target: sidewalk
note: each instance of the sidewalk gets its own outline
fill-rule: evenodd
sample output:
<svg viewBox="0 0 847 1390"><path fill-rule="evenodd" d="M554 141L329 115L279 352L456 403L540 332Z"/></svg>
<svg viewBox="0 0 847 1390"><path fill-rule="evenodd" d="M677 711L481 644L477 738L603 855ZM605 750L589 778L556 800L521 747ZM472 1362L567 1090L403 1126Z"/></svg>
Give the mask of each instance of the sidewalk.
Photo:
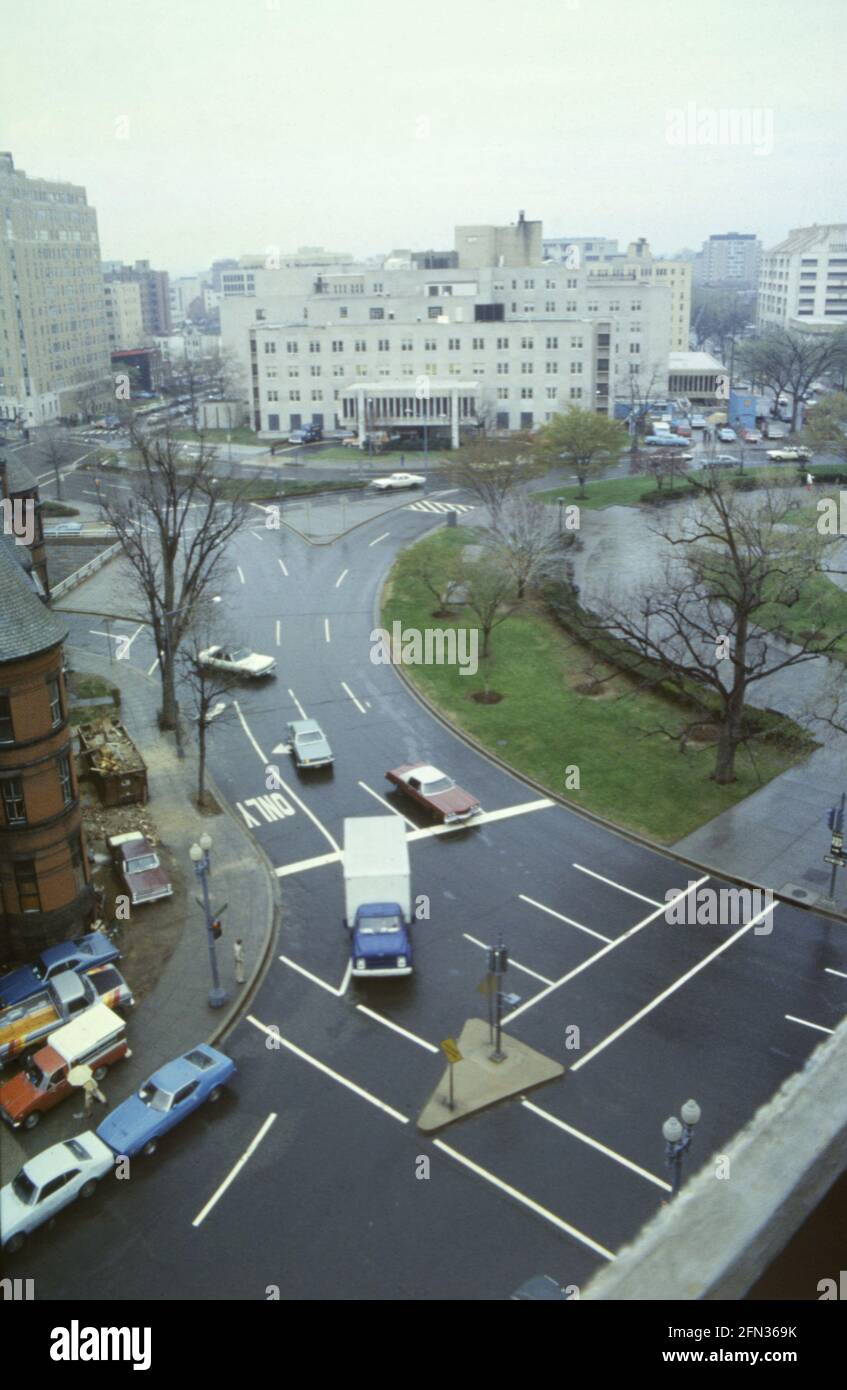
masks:
<svg viewBox="0 0 847 1390"><path fill-rule="evenodd" d="M127 1031L133 1056L110 1072L103 1084L110 1106L124 1098L159 1066L201 1041L214 1043L240 1013L267 956L278 920L279 891L267 860L225 804L210 777L207 782L223 809L222 815L200 817L191 799L196 787L196 760L189 731L184 761L177 758L173 736L160 734L157 723L160 688L158 682L131 668L129 662L112 663L70 643L64 649L74 670L96 673L122 689L121 718L146 759L150 799L146 807L179 870L173 904L184 916L184 925L173 952L154 988L129 1015ZM0 1151L0 1182L8 1182L22 1162L53 1143L96 1126L107 1111L97 1104L88 1120L75 1118L82 1106L70 1097L32 1131L3 1129ZM205 830L212 838L210 896L213 908L229 903L216 953L220 978L230 1000L216 1011L207 1002L211 979L203 914L194 899L203 896L189 857L189 848ZM235 984L232 942L239 935L243 941L246 984ZM129 920L123 931L145 931L143 908ZM169 904L163 903L149 910L165 911ZM4 1080L16 1070L9 1067Z"/></svg>

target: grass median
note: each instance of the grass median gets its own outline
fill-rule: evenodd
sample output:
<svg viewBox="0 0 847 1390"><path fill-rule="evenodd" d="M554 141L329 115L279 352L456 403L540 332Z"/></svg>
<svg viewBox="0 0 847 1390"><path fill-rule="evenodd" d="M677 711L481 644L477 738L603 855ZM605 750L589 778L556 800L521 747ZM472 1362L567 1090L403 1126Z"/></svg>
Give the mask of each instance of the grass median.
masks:
<svg viewBox="0 0 847 1390"><path fill-rule="evenodd" d="M518 770L579 806L662 843L672 843L743 799L797 760L799 755L772 744L756 747L754 767L743 749L738 758L738 781L723 787L709 779L714 760L714 744L692 745L684 756L668 734L651 734L659 725L672 734L684 721L677 704L649 692L634 693L631 684L573 641L544 609L528 606L493 630L488 684L504 697L496 704L478 704L470 697L483 688L483 672L462 676L459 666L403 666L404 673L452 722ZM475 618L466 610L449 619L433 618L434 598L407 570L400 555L383 594L382 623L390 631L395 620L405 628L475 627ZM463 529L438 532L418 544L446 557L450 548L476 539Z"/></svg>

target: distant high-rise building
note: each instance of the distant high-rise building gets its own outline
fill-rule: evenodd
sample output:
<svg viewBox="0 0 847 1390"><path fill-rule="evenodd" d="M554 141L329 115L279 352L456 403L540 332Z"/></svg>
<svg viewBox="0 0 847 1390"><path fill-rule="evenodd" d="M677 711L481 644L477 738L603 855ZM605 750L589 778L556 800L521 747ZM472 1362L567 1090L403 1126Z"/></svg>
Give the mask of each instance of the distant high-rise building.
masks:
<svg viewBox="0 0 847 1390"><path fill-rule="evenodd" d="M106 280L104 284L109 345L111 352L141 346L144 336L143 319L140 286L137 282L117 280L111 281Z"/></svg>
<svg viewBox="0 0 847 1390"><path fill-rule="evenodd" d="M757 306L758 320L760 328L779 327L804 331L829 331L847 326L847 224L828 224L791 230L785 240L762 253Z"/></svg>
<svg viewBox="0 0 847 1390"><path fill-rule="evenodd" d="M87 203L85 188L68 183L30 178L15 166L11 153L0 153L0 360L0 419L16 420L27 427L77 413L93 414L106 401L110 387L110 362L96 213Z"/></svg>
<svg viewBox="0 0 847 1390"><path fill-rule="evenodd" d="M757 287L762 246L755 233L744 233L730 232L712 235L703 243L701 251L695 259L695 279L702 285L751 290Z"/></svg>
<svg viewBox="0 0 847 1390"><path fill-rule="evenodd" d="M106 262L103 266L103 278L107 284L114 282L133 282L138 285L140 294L143 334L148 341L157 335L169 335L172 331L172 326L168 272L152 270L148 260L138 260L132 267L118 262Z"/></svg>

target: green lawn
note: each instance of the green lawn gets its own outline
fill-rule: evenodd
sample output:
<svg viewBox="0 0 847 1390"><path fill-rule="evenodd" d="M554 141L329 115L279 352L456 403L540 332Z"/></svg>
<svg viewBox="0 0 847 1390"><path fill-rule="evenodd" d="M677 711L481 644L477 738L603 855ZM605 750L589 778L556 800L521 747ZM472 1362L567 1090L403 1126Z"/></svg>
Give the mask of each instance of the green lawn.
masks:
<svg viewBox="0 0 847 1390"><path fill-rule="evenodd" d="M796 604L789 608L783 605L762 609L756 616L757 623L766 630L777 631L789 638L801 642L806 636L819 629L821 633L820 642L840 637L830 655L847 662L847 636L839 636L847 631L847 593L826 576L818 573L806 581L802 595Z"/></svg>
<svg viewBox="0 0 847 1390"><path fill-rule="evenodd" d="M622 506L638 506L642 494L653 489L649 477L641 475L630 477L592 480L587 483L587 498L581 498L578 484L568 483L558 487L533 494L542 501L556 505L558 497L563 497L567 504L577 503L583 509L588 510L617 505Z"/></svg>
<svg viewBox="0 0 847 1390"><path fill-rule="evenodd" d="M483 687L482 672L464 677L457 666L404 667L404 671L451 720L513 766L579 805L663 843L673 842L753 792L761 784L744 752L738 756L738 782L722 788L709 779L715 752L709 745L681 756L677 745L660 735L645 738L645 731L659 724L674 730L683 722L677 705L652 694L631 695L625 678L616 676L597 698L576 689L604 668L543 612L529 610L504 622L493 633L489 686L506 696L499 704L479 705L468 697ZM383 604L383 624L390 630L392 621L400 620L405 627L475 626L470 613L448 621L431 617L433 598L404 572L402 555L393 571ZM767 781L797 759L783 749L761 746L755 754L761 781ZM441 549L464 543L462 533L442 531L420 543ZM578 767L580 788L568 787L568 768Z"/></svg>

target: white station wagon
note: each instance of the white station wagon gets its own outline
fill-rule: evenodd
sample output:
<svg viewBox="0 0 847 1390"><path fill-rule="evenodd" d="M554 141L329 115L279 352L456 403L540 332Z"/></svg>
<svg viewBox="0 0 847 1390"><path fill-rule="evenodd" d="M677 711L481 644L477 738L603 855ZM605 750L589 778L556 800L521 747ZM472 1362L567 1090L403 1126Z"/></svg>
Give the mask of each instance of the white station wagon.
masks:
<svg viewBox="0 0 847 1390"><path fill-rule="evenodd" d="M91 1131L54 1145L26 1162L11 1181L0 1190L0 1226L3 1250L11 1253L19 1249L28 1235L80 1196L86 1198L92 1196L99 1180L113 1168L115 1153Z"/></svg>
<svg viewBox="0 0 847 1390"><path fill-rule="evenodd" d="M255 653L245 646L229 650L219 646L213 646L199 653L198 660L205 666L248 678L260 678L273 674L276 669L276 660L270 656Z"/></svg>
<svg viewBox="0 0 847 1390"><path fill-rule="evenodd" d="M378 490L387 490L420 487L424 486L426 478L420 475L416 475L406 472L395 472L390 475L372 480L371 486Z"/></svg>

